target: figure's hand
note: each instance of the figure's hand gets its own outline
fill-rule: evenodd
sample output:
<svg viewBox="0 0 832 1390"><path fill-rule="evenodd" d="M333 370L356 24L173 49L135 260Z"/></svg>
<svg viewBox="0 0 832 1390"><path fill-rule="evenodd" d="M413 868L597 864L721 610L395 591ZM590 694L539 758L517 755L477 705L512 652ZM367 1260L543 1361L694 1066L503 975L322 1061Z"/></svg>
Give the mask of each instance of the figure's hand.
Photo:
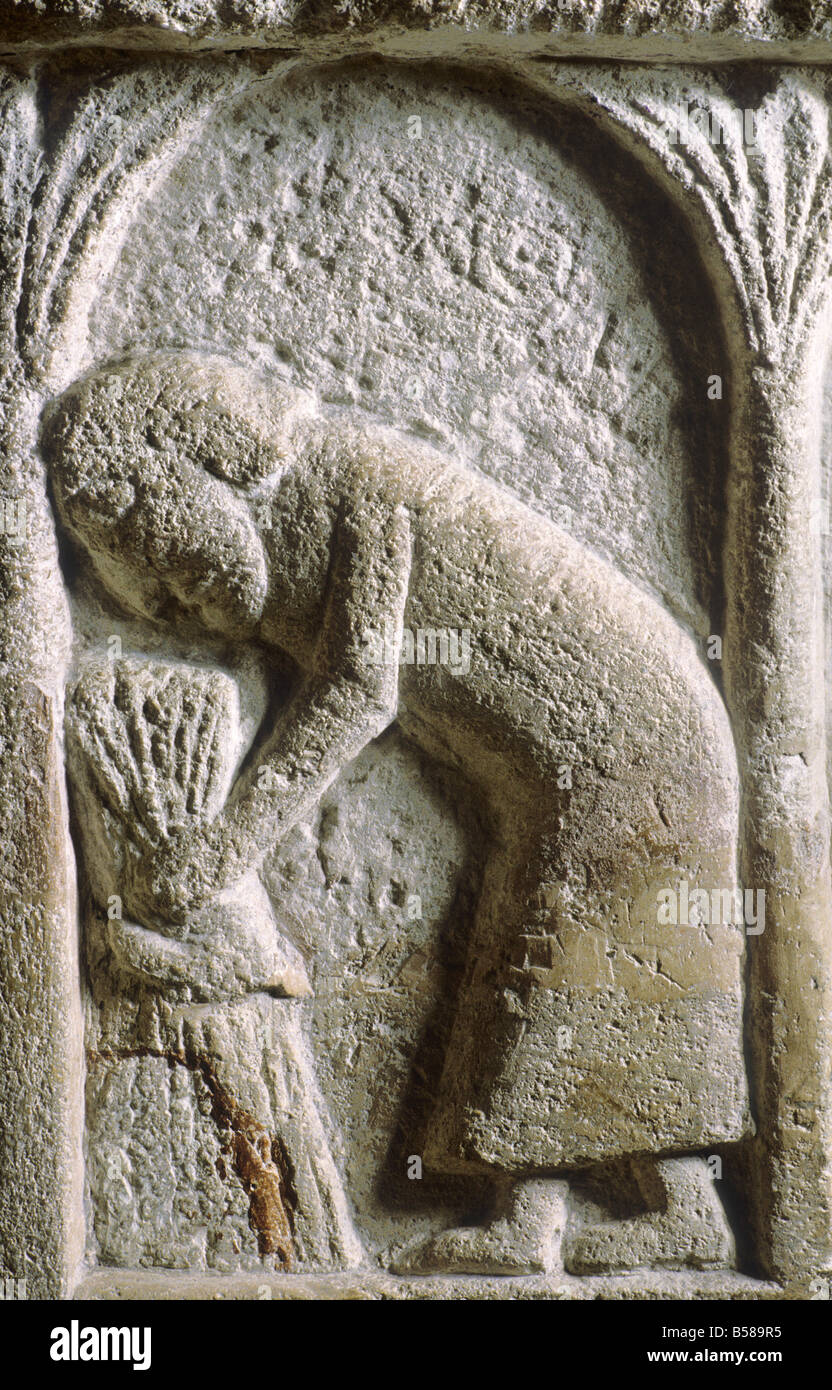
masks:
<svg viewBox="0 0 832 1390"><path fill-rule="evenodd" d="M269 898L256 874L251 874L188 916L188 934L185 940L172 940L169 934L122 919L103 922L107 943L119 967L147 984L163 990L171 1000L203 1002L234 999L260 991L287 998L311 993L305 964L297 948L278 931Z"/></svg>
<svg viewBox="0 0 832 1390"><path fill-rule="evenodd" d="M137 872L136 897L147 915L174 924L185 922L188 915L222 891L234 878L234 857L218 825L175 830L165 842L143 860ZM172 931L170 935L183 935Z"/></svg>

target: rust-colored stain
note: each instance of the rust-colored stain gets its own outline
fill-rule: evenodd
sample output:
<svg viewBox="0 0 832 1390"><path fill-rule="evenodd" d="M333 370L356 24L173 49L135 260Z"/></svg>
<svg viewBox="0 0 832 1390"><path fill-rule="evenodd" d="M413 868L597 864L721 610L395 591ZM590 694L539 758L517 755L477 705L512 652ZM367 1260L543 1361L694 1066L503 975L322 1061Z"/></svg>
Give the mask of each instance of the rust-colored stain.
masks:
<svg viewBox="0 0 832 1390"><path fill-rule="evenodd" d="M231 1149L234 1166L249 1200L249 1222L258 1239L258 1247L260 1255L274 1255L282 1268L287 1271L292 1267L293 1238L285 1157L279 1140L273 1136L253 1117L232 1103L227 1117L232 1136Z"/></svg>
<svg viewBox="0 0 832 1390"><path fill-rule="evenodd" d="M125 1060L130 1057L162 1057L171 1065L181 1065L201 1075L211 1096L213 1117L221 1134L230 1135L222 1144L249 1200L249 1223L257 1238L259 1255L274 1256L277 1266L288 1272L293 1266L293 1214L295 1203L290 1164L282 1142L278 1136L271 1135L265 1126L236 1102L220 1084L207 1059L203 1057L189 1058L180 1053L156 1052L146 1047L94 1053L89 1060Z"/></svg>

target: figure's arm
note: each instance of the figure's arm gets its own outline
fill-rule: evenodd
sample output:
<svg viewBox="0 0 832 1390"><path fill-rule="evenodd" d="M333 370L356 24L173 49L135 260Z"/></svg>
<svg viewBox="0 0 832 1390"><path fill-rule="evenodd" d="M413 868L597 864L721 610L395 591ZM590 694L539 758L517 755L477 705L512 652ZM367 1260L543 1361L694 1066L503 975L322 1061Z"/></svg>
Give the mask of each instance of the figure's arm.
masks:
<svg viewBox="0 0 832 1390"><path fill-rule="evenodd" d="M249 777L236 788L215 828L240 864L256 862L301 816L313 808L340 770L396 718L398 698L398 666L410 565L409 521L405 512L391 512L382 519L382 528L345 514L338 529L336 551L325 620L312 670L285 711ZM363 636L369 630L386 632L389 642L368 647Z"/></svg>
<svg viewBox="0 0 832 1390"><path fill-rule="evenodd" d="M120 967L146 984L167 990L187 989L191 997L201 1002L242 997L251 992L264 991L283 997L295 997L312 993L303 959L295 947L273 931L258 931L258 924L256 920L246 923L250 930L241 932L237 921L229 934L227 918L211 923L194 924L187 940L181 941L127 920L108 920L105 925L106 940L116 962Z"/></svg>
<svg viewBox="0 0 832 1390"><path fill-rule="evenodd" d="M318 801L342 768L394 720L397 710L399 658L411 560L410 530L407 513L368 496L358 516L354 506L344 507L336 532L335 549L326 613L313 667L280 718L257 763L234 789L225 808L213 823L194 838L171 842L152 867L151 894L156 912L173 914L203 900L244 874ZM370 632L382 640L367 642Z"/></svg>

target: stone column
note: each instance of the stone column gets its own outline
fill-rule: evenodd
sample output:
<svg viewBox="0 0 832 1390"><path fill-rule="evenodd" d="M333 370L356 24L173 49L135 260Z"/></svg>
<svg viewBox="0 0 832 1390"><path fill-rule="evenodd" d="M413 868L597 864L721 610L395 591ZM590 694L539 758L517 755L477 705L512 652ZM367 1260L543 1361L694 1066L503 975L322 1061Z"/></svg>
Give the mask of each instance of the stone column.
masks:
<svg viewBox="0 0 832 1390"><path fill-rule="evenodd" d="M749 939L747 1027L757 1112L752 1210L759 1257L767 1271L782 1279L797 1278L829 1265L832 1228L832 1184L830 1170L830 1055L832 1051L832 914L830 910L829 827L825 759L820 543L811 525L819 483L820 382L814 361L770 365L746 359L738 370L733 403L733 465L725 558L727 601L725 636L726 684L740 752L745 802L742 875L746 888L766 888L765 930Z"/></svg>

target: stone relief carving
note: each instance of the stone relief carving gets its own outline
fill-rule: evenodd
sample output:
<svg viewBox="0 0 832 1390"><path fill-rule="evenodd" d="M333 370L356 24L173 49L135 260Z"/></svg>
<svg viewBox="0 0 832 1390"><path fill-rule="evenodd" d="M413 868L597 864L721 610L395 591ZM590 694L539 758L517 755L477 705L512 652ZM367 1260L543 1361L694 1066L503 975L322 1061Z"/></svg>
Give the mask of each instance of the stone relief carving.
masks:
<svg viewBox="0 0 832 1390"><path fill-rule="evenodd" d="M819 503L818 427L828 313L828 83L818 69L696 70L517 60L517 91L492 103L472 77L329 69L292 88L292 60L226 56L49 71L57 126L42 152L39 77L9 70L0 95L7 129L2 326L9 365L1 414L13 519L0 538L9 599L3 629L13 744L35 749L42 804L5 769L10 807L48 827L52 845L5 867L12 913L37 890L38 863L69 854L60 778L65 753L80 890L84 979L73 979L72 880L56 871L41 994L65 1066L40 1146L55 1212L0 1212L6 1266L54 1248L43 1288L71 1287L82 1243L75 1007L83 1000L87 1056L83 1173L90 1289L144 1271L157 1292L170 1271L347 1276L359 1287L407 1290L420 1275L496 1297L529 1273L547 1290L592 1286L631 1269L640 1290L822 1288L830 1257L828 800L820 541L804 537ZM615 179L686 228L683 256L634 254L640 221ZM681 99L725 122L720 142L699 122L673 139ZM39 1096L48 1083L18 1049L6 1070ZM716 368L727 399L705 424L704 380ZM418 107L433 142L419 146L407 123ZM528 113L557 109L560 140Z"/></svg>
<svg viewBox="0 0 832 1390"><path fill-rule="evenodd" d="M749 1127L742 1039L742 922L692 915L670 929L656 924L656 891L679 879L704 894L735 891L738 785L729 721L694 644L655 602L551 523L435 452L384 433L318 420L310 407L219 359L181 352L130 360L79 381L49 412L43 440L60 519L120 607L158 622L192 621L231 642L252 641L290 656L300 672L294 694L229 790L241 746L233 683L221 673L124 659L86 669L69 698L68 750L84 831L93 903L87 940L91 965L156 986L176 1021L175 1057L221 1089L241 1182L248 1162L265 1163L277 1196L265 1216L260 1166L250 1213L261 1250L288 1263L294 1223L314 1228L323 1210L337 1223L299 1241L313 1268L326 1248L355 1261L359 1249L331 1160L289 1152L292 1173L312 1167L313 1206L260 1148L286 1149L280 1103L245 1111L242 1139L234 1118L241 1102L216 1073L266 1069L301 1109L289 1119L295 1145L318 1147L317 1095L291 1005L269 1000L309 990L302 956L281 934L257 873L268 850L318 801L341 769L396 719L417 746L474 785L486 808L492 842L425 1161L440 1171L473 1168L493 1173L511 1209L484 1229L446 1233L399 1257L398 1267L486 1273L551 1269L564 1216L564 1170L627 1155L693 1150L741 1139ZM656 1215L573 1236L571 1262L577 1270L657 1262L726 1264L733 1244L703 1158L666 1159L654 1167L640 1159L641 1182L665 1190ZM466 634L455 661L402 650L405 634ZM263 1030L278 1050L268 1059L229 1040ZM216 1026L233 1061L211 1044Z"/></svg>

